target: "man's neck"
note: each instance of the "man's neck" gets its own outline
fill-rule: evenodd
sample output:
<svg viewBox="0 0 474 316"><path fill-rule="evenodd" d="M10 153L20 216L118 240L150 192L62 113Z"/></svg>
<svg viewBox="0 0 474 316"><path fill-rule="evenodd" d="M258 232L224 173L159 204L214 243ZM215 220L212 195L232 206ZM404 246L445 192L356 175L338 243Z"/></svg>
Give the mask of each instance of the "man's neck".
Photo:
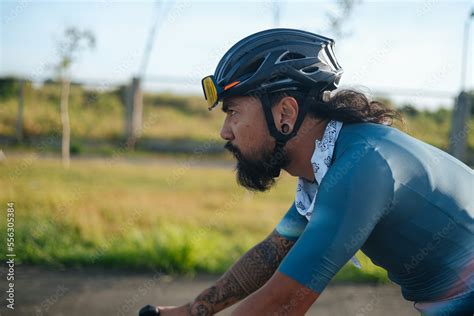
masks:
<svg viewBox="0 0 474 316"><path fill-rule="evenodd" d="M291 162L289 164L285 169L290 175L303 178L310 182L315 180L311 162L311 158L315 150L315 139L321 140L323 136L327 124L330 120L321 120L306 116L296 136L289 141L285 147Z"/></svg>

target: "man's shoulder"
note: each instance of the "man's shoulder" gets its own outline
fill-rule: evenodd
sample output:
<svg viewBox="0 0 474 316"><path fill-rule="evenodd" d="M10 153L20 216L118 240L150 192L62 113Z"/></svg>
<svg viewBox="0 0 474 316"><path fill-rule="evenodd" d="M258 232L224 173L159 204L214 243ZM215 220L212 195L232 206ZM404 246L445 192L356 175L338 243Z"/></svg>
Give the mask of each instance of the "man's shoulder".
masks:
<svg viewBox="0 0 474 316"><path fill-rule="evenodd" d="M359 151L362 149L366 150L370 148L375 148L384 139L388 137L387 134L391 132L391 127L381 125L372 123L345 123L340 130L335 146L334 158L336 159L346 153L352 151Z"/></svg>
<svg viewBox="0 0 474 316"><path fill-rule="evenodd" d="M340 134L341 137L350 138L350 139L359 140L359 139L364 140L368 142L373 139L383 138L390 134L397 133L401 133L397 129L390 126L380 124L372 123L345 123L341 129Z"/></svg>

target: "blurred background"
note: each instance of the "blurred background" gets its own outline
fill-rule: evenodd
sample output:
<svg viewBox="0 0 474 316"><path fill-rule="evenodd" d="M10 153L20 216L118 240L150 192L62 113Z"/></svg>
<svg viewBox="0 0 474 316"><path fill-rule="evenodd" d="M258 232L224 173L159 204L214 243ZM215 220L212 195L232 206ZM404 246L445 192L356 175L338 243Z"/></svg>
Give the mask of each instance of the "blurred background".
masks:
<svg viewBox="0 0 474 316"><path fill-rule="evenodd" d="M471 130L474 112L474 84L472 66L472 25L474 14L472 1L368 1L364 0L292 1L12 1L1 0L0 8L0 206L6 212L8 202L13 202L15 210L15 249L7 248L6 215L0 218L1 253L14 253L17 277L16 314L61 315L87 312L93 316L112 311L119 314L133 314L143 304L184 304L211 283L246 251L269 234L292 203L296 179L284 173L277 187L264 194L253 194L239 188L235 182L233 158L224 151L218 132L225 116L219 111L209 112L201 92L200 78L213 73L220 58L235 42L252 33L274 27L299 28L336 39L336 54L345 71L340 85L359 89L402 113L406 122L395 127L452 154L470 166L474 166L474 135ZM389 308L401 308L399 315L413 313L410 303L402 302L398 288L391 287L385 272L360 253L363 269L346 266L339 273L317 309L318 314L381 314ZM2 273L2 312L13 313L4 309L7 266ZM135 300L129 297L151 280L155 282ZM345 298L349 303L337 303L332 297Z"/></svg>

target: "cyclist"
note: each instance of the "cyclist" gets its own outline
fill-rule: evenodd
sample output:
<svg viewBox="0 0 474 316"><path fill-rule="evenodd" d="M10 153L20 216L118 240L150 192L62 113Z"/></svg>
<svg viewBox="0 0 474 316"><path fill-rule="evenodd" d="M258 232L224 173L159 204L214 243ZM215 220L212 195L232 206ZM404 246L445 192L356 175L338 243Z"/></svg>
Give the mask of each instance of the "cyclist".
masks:
<svg viewBox="0 0 474 316"><path fill-rule="evenodd" d="M270 235L243 255L214 285L201 293L194 301L179 307L158 307L162 315L211 315L241 300L233 315L302 315L309 309L335 274L360 249L377 265L387 270L389 278L400 286L404 299L415 302L414 307L424 315L472 315L474 311L474 232L473 171L457 159L390 126L393 120L400 118L398 113L354 90L332 91L337 88L343 71L334 54L334 40L301 30L285 29L271 29L248 36L237 43L223 56L214 74L203 79L202 83L209 110L221 103L226 116L220 134L227 142L225 147L233 153L237 161L237 179L239 184L251 190L265 191L273 186L282 169L297 178L295 201Z"/></svg>

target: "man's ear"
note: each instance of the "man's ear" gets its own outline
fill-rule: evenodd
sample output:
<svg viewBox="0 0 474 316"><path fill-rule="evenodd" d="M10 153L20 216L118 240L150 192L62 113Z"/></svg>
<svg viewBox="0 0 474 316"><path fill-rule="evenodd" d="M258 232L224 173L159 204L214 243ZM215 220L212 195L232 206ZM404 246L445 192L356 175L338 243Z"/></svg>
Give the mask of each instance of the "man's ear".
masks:
<svg viewBox="0 0 474 316"><path fill-rule="evenodd" d="M292 132L298 115L298 109L299 111L298 103L296 99L290 96L284 96L272 109L273 115L275 123L276 128L281 132L285 134L288 134Z"/></svg>

